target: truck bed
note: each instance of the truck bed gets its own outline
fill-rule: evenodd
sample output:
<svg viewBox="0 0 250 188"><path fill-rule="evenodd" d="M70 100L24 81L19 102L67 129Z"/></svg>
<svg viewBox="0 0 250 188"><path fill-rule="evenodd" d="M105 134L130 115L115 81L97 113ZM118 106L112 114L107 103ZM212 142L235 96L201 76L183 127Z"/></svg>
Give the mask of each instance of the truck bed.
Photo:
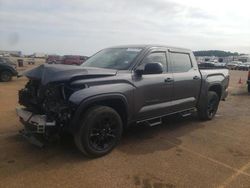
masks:
<svg viewBox="0 0 250 188"><path fill-rule="evenodd" d="M200 69L200 71L202 75L203 78L206 77L218 75L221 75L225 77L229 76L229 70L225 68L220 68L216 69Z"/></svg>

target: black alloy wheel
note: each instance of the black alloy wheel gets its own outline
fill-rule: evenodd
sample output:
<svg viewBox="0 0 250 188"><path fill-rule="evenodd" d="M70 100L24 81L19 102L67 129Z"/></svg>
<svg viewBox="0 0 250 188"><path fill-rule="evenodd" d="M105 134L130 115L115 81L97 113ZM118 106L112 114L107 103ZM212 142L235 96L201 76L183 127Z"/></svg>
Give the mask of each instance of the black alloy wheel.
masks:
<svg viewBox="0 0 250 188"><path fill-rule="evenodd" d="M92 147L96 150L100 151L105 150L111 147L115 144L117 135L119 132L119 128L117 125L116 127L117 121L114 117L107 113L104 113L100 115L100 116L93 125L90 130L89 135L89 140L91 147Z"/></svg>
<svg viewBox="0 0 250 188"><path fill-rule="evenodd" d="M205 102L199 107L198 108L198 117L202 120L209 120L213 119L218 110L219 102L220 101L219 97L217 93L213 91L209 91L208 94L206 102Z"/></svg>
<svg viewBox="0 0 250 188"><path fill-rule="evenodd" d="M219 99L218 101L218 96L216 95L211 95L209 98L207 107L207 111L209 119L212 119L215 115L217 111L218 107Z"/></svg>
<svg viewBox="0 0 250 188"><path fill-rule="evenodd" d="M90 157L99 157L104 155L110 152L118 143L121 137L122 133L122 128L123 128L121 119L119 114L113 109L107 106L96 106L89 109L85 114L82 120L80 127L80 131L77 132L75 136L75 142L79 150L86 155Z"/></svg>

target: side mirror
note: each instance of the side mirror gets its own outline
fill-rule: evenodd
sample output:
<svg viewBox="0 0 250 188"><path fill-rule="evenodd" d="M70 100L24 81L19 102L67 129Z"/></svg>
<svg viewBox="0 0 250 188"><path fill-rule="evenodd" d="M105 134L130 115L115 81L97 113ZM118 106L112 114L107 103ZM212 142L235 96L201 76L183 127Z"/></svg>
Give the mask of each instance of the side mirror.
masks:
<svg viewBox="0 0 250 188"><path fill-rule="evenodd" d="M144 70L142 69L137 69L136 68L135 73L137 76L142 76L144 72Z"/></svg>
<svg viewBox="0 0 250 188"><path fill-rule="evenodd" d="M146 64L144 69L143 74L159 74L163 73L163 68L162 64L158 62L153 62L155 63L148 63Z"/></svg>

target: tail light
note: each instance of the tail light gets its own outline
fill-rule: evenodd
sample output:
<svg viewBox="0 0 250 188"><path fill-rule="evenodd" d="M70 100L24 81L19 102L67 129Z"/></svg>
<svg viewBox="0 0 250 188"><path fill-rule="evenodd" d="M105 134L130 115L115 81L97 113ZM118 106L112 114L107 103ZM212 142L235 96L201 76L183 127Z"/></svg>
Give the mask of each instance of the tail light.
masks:
<svg viewBox="0 0 250 188"><path fill-rule="evenodd" d="M248 71L248 80L250 80L250 71Z"/></svg>

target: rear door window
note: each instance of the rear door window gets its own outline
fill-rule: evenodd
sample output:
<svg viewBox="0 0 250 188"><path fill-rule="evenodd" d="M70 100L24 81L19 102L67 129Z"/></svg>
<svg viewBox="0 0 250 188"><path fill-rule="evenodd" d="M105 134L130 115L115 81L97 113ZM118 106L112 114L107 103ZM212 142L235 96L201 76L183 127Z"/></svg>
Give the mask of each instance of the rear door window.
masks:
<svg viewBox="0 0 250 188"><path fill-rule="evenodd" d="M192 67L192 65L189 54L183 53L170 52L170 56L172 63L172 72L185 72L189 71Z"/></svg>

